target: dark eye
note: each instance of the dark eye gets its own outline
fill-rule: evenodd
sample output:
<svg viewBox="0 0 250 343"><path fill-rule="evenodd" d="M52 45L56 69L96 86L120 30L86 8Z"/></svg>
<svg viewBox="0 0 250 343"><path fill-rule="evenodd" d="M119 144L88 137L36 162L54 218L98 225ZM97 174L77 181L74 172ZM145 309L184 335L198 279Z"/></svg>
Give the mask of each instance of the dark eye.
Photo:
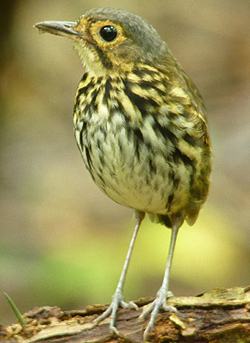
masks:
<svg viewBox="0 0 250 343"><path fill-rule="evenodd" d="M112 42L116 38L118 33L117 34L117 29L114 27L116 26L109 25L102 27L100 30L100 34L103 39L108 42Z"/></svg>

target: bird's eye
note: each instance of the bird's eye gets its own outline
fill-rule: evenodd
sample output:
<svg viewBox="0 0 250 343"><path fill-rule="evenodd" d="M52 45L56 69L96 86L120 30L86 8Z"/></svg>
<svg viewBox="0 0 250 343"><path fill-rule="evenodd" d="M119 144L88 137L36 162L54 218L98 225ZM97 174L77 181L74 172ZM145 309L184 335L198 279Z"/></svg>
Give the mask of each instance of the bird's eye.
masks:
<svg viewBox="0 0 250 343"><path fill-rule="evenodd" d="M118 33L116 27L111 25L105 25L107 26L103 26L100 30L100 36L107 42L111 42L115 40L117 36Z"/></svg>

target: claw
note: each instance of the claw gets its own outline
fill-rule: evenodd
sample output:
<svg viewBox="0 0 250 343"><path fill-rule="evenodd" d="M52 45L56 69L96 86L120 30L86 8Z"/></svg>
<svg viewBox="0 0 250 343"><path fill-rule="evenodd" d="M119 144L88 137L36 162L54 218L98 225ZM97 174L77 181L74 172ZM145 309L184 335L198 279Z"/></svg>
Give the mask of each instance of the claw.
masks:
<svg viewBox="0 0 250 343"><path fill-rule="evenodd" d="M128 308L135 309L137 312L139 310L138 306L133 302L130 301L128 304Z"/></svg>
<svg viewBox="0 0 250 343"><path fill-rule="evenodd" d="M124 301L120 301L120 306L123 308L128 308L135 309L136 311L138 310L138 306L134 303L130 301L129 303L128 301L128 303Z"/></svg>
<svg viewBox="0 0 250 343"><path fill-rule="evenodd" d="M110 324L109 330L110 328L110 333L113 334L117 335L118 336L119 336L119 332L115 326L111 326Z"/></svg>

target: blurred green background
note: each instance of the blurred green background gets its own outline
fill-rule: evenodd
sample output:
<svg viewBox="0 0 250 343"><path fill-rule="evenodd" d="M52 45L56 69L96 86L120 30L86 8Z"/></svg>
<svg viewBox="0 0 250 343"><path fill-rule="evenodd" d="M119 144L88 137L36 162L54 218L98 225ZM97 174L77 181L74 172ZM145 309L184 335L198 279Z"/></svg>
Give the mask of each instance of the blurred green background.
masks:
<svg viewBox="0 0 250 343"><path fill-rule="evenodd" d="M198 86L203 96L207 108L214 156L210 196L194 227L183 226L179 235L171 276L171 289L175 295L191 295L216 287L244 286L250 284L250 176L250 24L250 0L157 0L153 1L137 0L93 0L89 1L49 0L1 0L0 7L1 42L0 59L0 143L0 235L0 323L5 324L15 320L13 315L3 295L4 290L12 297L22 312L37 306L48 305L57 305L65 309L79 309L90 303L109 303L119 277L134 225L132 211L114 203L99 191L86 171L75 143L72 131L72 109L77 84L84 72L79 59L69 42L65 39L48 35L39 35L33 24L45 20L64 20L73 21L90 8L108 6L124 8L140 15L154 25L182 65ZM131 300L143 296L153 296L160 286L166 261L170 231L159 225L154 225L145 219L139 234L125 288L126 299Z"/></svg>

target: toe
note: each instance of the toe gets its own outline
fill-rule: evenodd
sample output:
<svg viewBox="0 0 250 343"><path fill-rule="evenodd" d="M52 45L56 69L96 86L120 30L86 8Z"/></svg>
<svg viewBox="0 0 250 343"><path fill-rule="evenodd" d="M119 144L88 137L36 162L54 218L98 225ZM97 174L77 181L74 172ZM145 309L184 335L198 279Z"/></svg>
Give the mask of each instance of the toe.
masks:
<svg viewBox="0 0 250 343"><path fill-rule="evenodd" d="M102 313L101 315L94 319L94 323L98 323L97 324L103 320L110 315L112 311L112 307L110 305L107 310Z"/></svg>
<svg viewBox="0 0 250 343"><path fill-rule="evenodd" d="M172 312L177 313L177 309L173 306L171 306L163 305L162 307L164 311L168 312Z"/></svg>
<svg viewBox="0 0 250 343"><path fill-rule="evenodd" d="M117 335L118 336L119 336L119 332L117 328L115 326L111 325L110 324L110 328L108 329L110 329L110 333L113 334Z"/></svg>
<svg viewBox="0 0 250 343"><path fill-rule="evenodd" d="M135 309L137 312L139 308L138 307L134 302L130 302L127 304L129 308L134 309Z"/></svg>
<svg viewBox="0 0 250 343"><path fill-rule="evenodd" d="M153 301L153 302L148 305L147 304L146 310L145 308L139 317L139 319L145 319L153 310L154 309L156 300Z"/></svg>
<svg viewBox="0 0 250 343"><path fill-rule="evenodd" d="M170 291L168 291L167 294L167 299L175 296L174 295L171 291Z"/></svg>

